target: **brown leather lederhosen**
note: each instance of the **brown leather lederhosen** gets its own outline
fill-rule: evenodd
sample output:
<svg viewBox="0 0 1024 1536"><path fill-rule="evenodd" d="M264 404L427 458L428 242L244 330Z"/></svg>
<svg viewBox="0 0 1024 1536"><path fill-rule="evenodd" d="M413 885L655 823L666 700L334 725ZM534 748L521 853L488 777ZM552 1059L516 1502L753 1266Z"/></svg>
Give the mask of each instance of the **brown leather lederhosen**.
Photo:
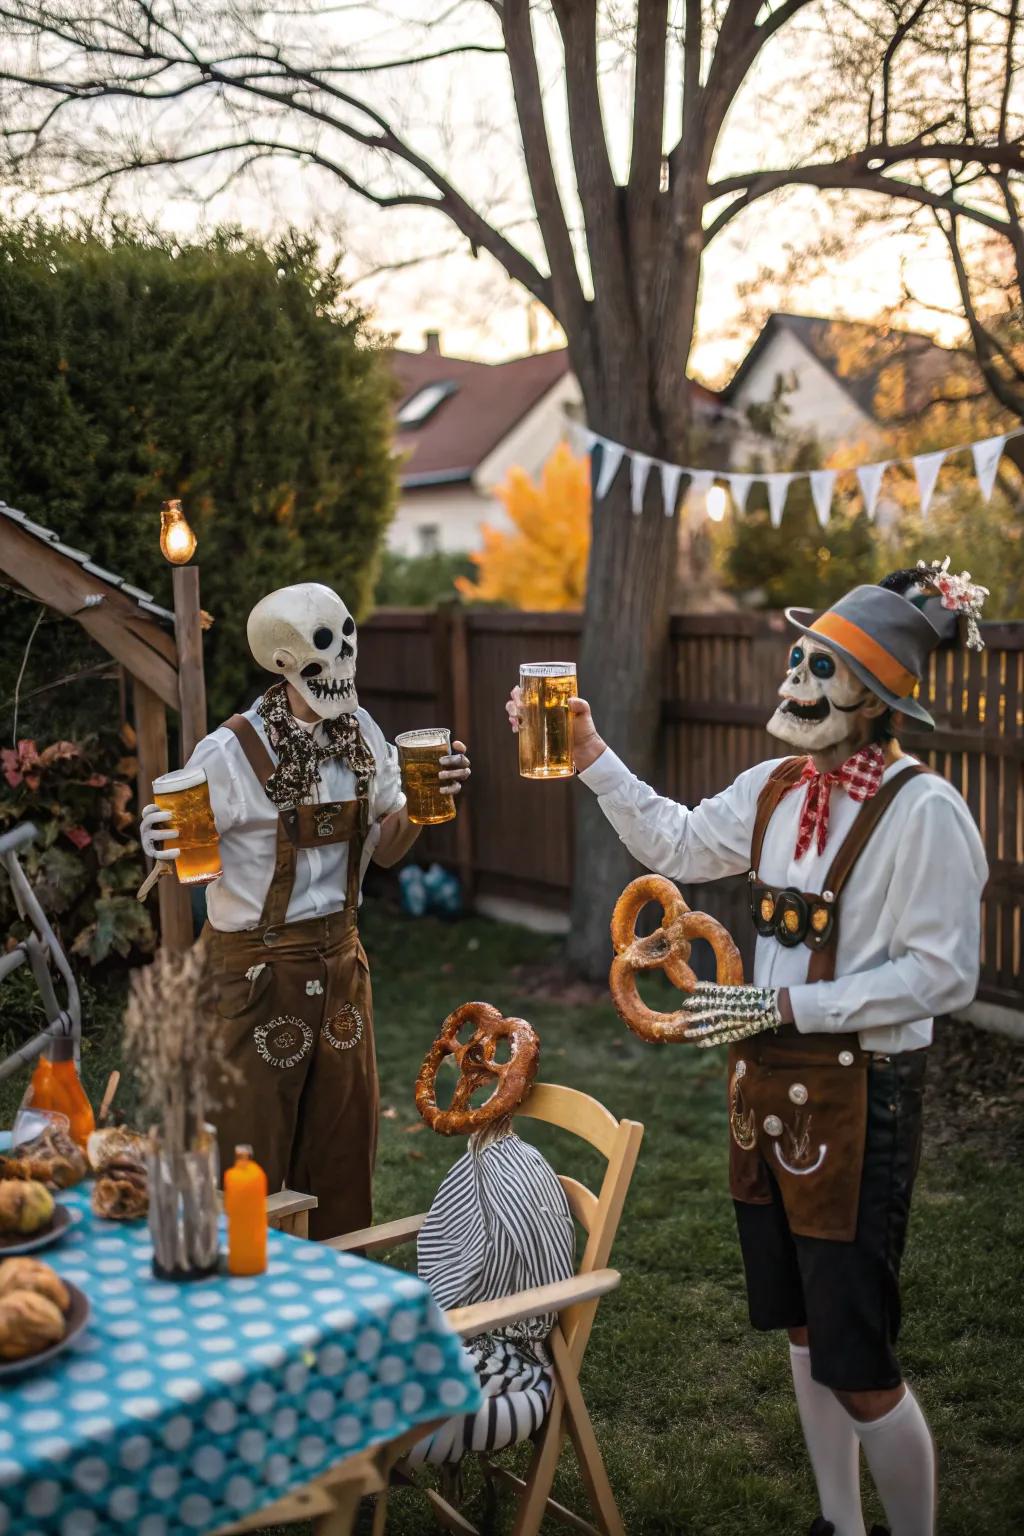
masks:
<svg viewBox="0 0 1024 1536"><path fill-rule="evenodd" d="M778 1185L791 1232L804 1236L850 1241L855 1237L866 1131L868 1067L873 1053L862 1051L855 1034L802 1034L792 1025L732 1045L729 1060L730 1187L734 1200L767 1205L772 1198L766 1165ZM819 945L809 933L808 982L827 981L834 978L840 918L840 898L847 879L889 804L911 779L930 770L913 763L884 782L877 794L863 803L829 869L821 895L808 897L810 905L825 903L832 912L827 942ZM806 758L791 758L782 763L767 780L759 796L750 860L751 881L757 880L766 827L782 799L799 782Z"/></svg>
<svg viewBox="0 0 1024 1536"><path fill-rule="evenodd" d="M205 940L228 1074L217 1090L223 1106L215 1110L222 1166L231 1164L236 1144L250 1143L273 1191L285 1186L318 1196L319 1207L311 1216L311 1237L322 1239L364 1227L372 1222L371 1189L377 1137L378 1100L369 969L356 927L362 856L368 829L368 802L365 796L349 801L301 805L278 812L275 864L257 927L233 933L206 926ZM322 917L286 922L300 849L348 844L348 872L344 907ZM250 720L238 714L227 721L263 790L276 764Z"/></svg>

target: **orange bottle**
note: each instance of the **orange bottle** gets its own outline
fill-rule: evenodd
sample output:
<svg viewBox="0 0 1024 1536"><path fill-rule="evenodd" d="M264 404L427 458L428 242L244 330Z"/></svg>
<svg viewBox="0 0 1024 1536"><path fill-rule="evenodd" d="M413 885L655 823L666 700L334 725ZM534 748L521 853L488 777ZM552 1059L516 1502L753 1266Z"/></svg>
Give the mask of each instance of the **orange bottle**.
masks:
<svg viewBox="0 0 1024 1536"><path fill-rule="evenodd" d="M32 1079L32 1103L34 1107L55 1110L67 1115L71 1137L83 1148L95 1127L93 1110L80 1080L74 1059L74 1042L70 1036L56 1036L51 1039L48 1051L47 1072L41 1059Z"/></svg>
<svg viewBox="0 0 1024 1536"><path fill-rule="evenodd" d="M242 1276L263 1273L267 1267L267 1176L254 1159L251 1145L238 1145L235 1150L235 1163L224 1174L224 1204L228 1229L228 1270L231 1275Z"/></svg>
<svg viewBox="0 0 1024 1536"><path fill-rule="evenodd" d="M23 1101L23 1106L49 1110L55 1107L52 1101L52 1066L44 1050L39 1056L32 1074L30 1085Z"/></svg>

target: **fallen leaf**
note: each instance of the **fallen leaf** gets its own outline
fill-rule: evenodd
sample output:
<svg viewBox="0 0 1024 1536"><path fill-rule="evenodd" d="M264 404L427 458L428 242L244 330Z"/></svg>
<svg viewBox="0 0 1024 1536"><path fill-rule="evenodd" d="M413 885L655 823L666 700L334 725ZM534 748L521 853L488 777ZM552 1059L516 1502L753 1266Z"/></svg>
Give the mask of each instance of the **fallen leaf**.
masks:
<svg viewBox="0 0 1024 1536"><path fill-rule="evenodd" d="M407 1154L407 1157L412 1160L416 1160L418 1161L425 1160L425 1154L412 1148Z"/></svg>
<svg viewBox="0 0 1024 1536"><path fill-rule="evenodd" d="M381 1117L390 1120L397 1118L398 1112L394 1106L389 1106L381 1111Z"/></svg>
<svg viewBox="0 0 1024 1536"><path fill-rule="evenodd" d="M408 1134L412 1134L424 1131L426 1128L425 1122L421 1120L403 1127L404 1132Z"/></svg>

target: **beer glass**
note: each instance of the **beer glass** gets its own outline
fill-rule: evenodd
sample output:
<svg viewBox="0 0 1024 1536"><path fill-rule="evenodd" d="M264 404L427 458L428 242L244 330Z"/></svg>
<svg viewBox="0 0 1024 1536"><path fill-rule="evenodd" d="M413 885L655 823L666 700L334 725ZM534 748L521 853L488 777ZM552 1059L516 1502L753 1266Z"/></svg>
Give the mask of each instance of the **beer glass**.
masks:
<svg viewBox="0 0 1024 1536"><path fill-rule="evenodd" d="M181 850L174 861L179 883L186 885L206 884L220 877L222 870L218 836L211 808L205 770L196 768L173 771L158 777L153 784L154 803L161 809L171 811L173 819L168 825L176 830L174 844Z"/></svg>
<svg viewBox="0 0 1024 1536"><path fill-rule="evenodd" d="M450 755L450 731L445 728L424 728L401 733L395 740L399 756L402 784L407 800L407 812L410 821L417 825L437 825L454 819L456 814L454 795L442 792L440 785L440 758Z"/></svg>
<svg viewBox="0 0 1024 1536"><path fill-rule="evenodd" d="M520 668L519 772L521 776L533 779L566 778L574 774L572 715L567 701L577 693L576 664L570 662L524 663Z"/></svg>

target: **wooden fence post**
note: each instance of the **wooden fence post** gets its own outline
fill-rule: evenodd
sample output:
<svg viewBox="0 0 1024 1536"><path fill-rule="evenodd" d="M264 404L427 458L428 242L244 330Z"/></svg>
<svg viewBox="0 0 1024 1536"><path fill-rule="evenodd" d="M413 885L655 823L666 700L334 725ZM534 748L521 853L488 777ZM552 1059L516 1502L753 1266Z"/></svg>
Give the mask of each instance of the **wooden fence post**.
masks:
<svg viewBox="0 0 1024 1536"><path fill-rule="evenodd" d="M188 759L197 743L207 732L207 712L201 624L200 617L199 568L195 565L175 566L172 572L175 619L175 633L178 657L180 736L180 752L182 764Z"/></svg>
<svg viewBox="0 0 1024 1536"><path fill-rule="evenodd" d="M137 744L139 810L151 801L153 780L168 769L167 723L165 706L156 694L138 679L133 678L134 715ZM172 951L181 951L189 948L194 940L191 904L188 892L174 877L163 877L157 883L161 945Z"/></svg>
<svg viewBox="0 0 1024 1536"><path fill-rule="evenodd" d="M469 664L469 649L466 613L457 605L451 612L450 641L450 669L452 696L452 727L453 737L464 742L472 750L472 727ZM463 803L458 809L455 825L456 847L459 874L467 907L473 904L475 876L472 805L468 794L463 794Z"/></svg>

